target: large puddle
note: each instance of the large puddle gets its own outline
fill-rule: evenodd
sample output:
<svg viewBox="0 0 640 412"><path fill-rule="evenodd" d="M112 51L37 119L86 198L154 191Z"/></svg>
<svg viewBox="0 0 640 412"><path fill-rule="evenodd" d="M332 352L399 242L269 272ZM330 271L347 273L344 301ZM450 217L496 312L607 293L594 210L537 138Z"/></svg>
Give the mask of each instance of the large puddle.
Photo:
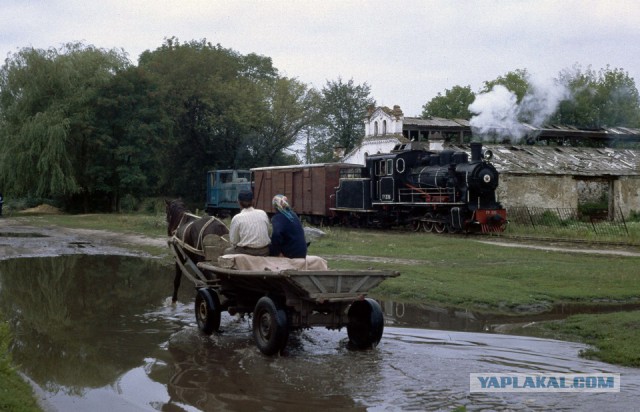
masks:
<svg viewBox="0 0 640 412"><path fill-rule="evenodd" d="M73 255L53 258L12 259L0 262L0 310L10 321L15 339L11 351L21 371L41 390L40 396L52 411L90 411L305 410L450 410L463 406L470 410L634 410L640 402L640 369L624 368L578 358L582 344L468 331L492 330L494 320L463 312L448 312L433 308L382 302L388 324L378 349L367 351L348 350L346 332L316 328L292 334L285 356L267 357L259 353L252 340L250 320L223 315L222 333L207 337L198 333L193 312L194 289L185 280L177 306L167 304L172 285L173 268L159 265L156 261L131 257ZM469 393L469 373L537 373L620 373L622 386L620 393Z"/></svg>

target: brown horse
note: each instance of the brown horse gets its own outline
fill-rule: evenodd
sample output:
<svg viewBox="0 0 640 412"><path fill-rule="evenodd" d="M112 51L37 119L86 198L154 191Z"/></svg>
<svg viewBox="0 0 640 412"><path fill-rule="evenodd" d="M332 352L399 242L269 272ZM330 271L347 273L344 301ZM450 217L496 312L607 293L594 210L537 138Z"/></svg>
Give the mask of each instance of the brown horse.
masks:
<svg viewBox="0 0 640 412"><path fill-rule="evenodd" d="M166 219L168 224L168 236L175 236L183 243L185 252L189 258L196 263L203 260L203 247L202 242L205 236L209 234L214 234L220 236L228 234L228 230L224 223L212 216L199 217L190 213L182 200L176 199L171 201L165 200ZM172 302L176 303L179 286L181 282L182 272L177 262L176 264L174 283L174 289L172 297Z"/></svg>

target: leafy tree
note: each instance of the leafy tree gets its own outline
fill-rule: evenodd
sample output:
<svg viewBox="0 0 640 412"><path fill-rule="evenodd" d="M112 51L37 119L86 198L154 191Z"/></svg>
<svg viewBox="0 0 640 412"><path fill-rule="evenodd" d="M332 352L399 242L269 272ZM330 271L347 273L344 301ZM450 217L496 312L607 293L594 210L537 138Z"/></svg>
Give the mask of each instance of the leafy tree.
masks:
<svg viewBox="0 0 640 412"><path fill-rule="evenodd" d="M253 155L253 163L257 166L266 166L291 162L292 158L286 156L283 150L293 146L302 130L311 124L317 116L319 94L313 90L309 90L306 85L293 79L281 78L274 81L263 82L262 86L264 94L264 111L255 137L248 142L248 149Z"/></svg>
<svg viewBox="0 0 640 412"><path fill-rule="evenodd" d="M554 118L555 122L586 128L594 128L624 126L629 127L640 127L640 97L634 81L623 69L612 69L608 66L597 73L589 67L584 70L576 64L573 68L564 70L560 72L558 79L569 88L572 97L562 103Z"/></svg>
<svg viewBox="0 0 640 412"><path fill-rule="evenodd" d="M444 96L440 93L435 97L424 105L422 114L422 118L439 117L450 119L458 118L461 119L470 119L472 115L468 108L471 103L475 100L475 95L469 86L455 86L450 89L446 89Z"/></svg>
<svg viewBox="0 0 640 412"><path fill-rule="evenodd" d="M7 58L0 71L0 184L15 195L34 195L40 197L57 197L69 200L73 194L80 194L86 198L91 194L84 177L87 172L93 139L95 113L93 104L100 87L108 82L115 71L125 68L129 63L124 53L116 50L109 51L79 44L66 44L59 50L53 49L43 50L31 48L25 48Z"/></svg>
<svg viewBox="0 0 640 412"><path fill-rule="evenodd" d="M320 103L319 120L316 126L317 130L313 133L317 140L313 143L314 161L326 161L333 160L333 148L338 146L344 148L347 153L361 143L364 136L364 126L363 119L368 105L375 105L375 101L370 95L370 88L368 84L356 85L351 78L346 84L339 78L335 81L327 81L321 92L322 97Z"/></svg>
<svg viewBox="0 0 640 412"><path fill-rule="evenodd" d="M241 56L233 51L203 40L180 43L176 38L171 38L155 51L147 51L142 54L139 64L141 68L150 73L162 87L161 94L166 110L173 123L172 133L173 138L164 148L163 157L164 168L160 183L163 193L170 193L192 199L201 199L204 192L204 177L208 169L217 168L243 167L247 137L256 135L257 126L261 115L261 94L256 82L277 78L277 72L273 67L269 58L253 55Z"/></svg>
<svg viewBox="0 0 640 412"><path fill-rule="evenodd" d="M161 150L169 141L168 130L170 126L167 116L161 104L157 90L157 85L153 83L147 74L135 67L130 67L117 73L100 91L96 103L97 112L96 119L96 148L92 152L90 166L85 177L88 187L95 193L105 193L109 199L110 210L120 210L120 201L123 196L130 195L135 197L146 196L155 193L162 165L160 160Z"/></svg>
<svg viewBox="0 0 640 412"><path fill-rule="evenodd" d="M329 129L319 121L305 129L301 136L304 146L304 161L309 164L314 163L331 162L336 160L334 157L334 149L336 145L332 141Z"/></svg>
<svg viewBox="0 0 640 412"><path fill-rule="evenodd" d="M203 40L183 43L171 37L157 50L144 52L140 60L140 67L152 75L160 85L166 111L172 120L172 141L164 147L164 173L159 184L164 192L179 195L192 200L202 199L204 191L204 177L208 169L244 168L291 163L297 159L285 150L293 145L302 130L315 119L318 109L318 94L297 80L279 76L270 59L256 54L242 55Z"/></svg>
<svg viewBox="0 0 640 412"><path fill-rule="evenodd" d="M619 68L611 69L608 67L600 71L597 91L598 103L602 108L601 113L602 125L610 127L620 126L633 127L635 128L640 127L640 96L634 80L628 73Z"/></svg>
<svg viewBox="0 0 640 412"><path fill-rule="evenodd" d="M579 66L575 66L571 69L566 69L560 72L558 78L560 82L568 87L571 94L571 98L561 102L559 109L552 121L560 124L571 125L578 127L593 127L598 123L599 115L595 106L593 97L596 86L596 75L589 66L584 72Z"/></svg>
<svg viewBox="0 0 640 412"><path fill-rule="evenodd" d="M485 81L484 86L480 93L486 93L491 91L497 85L502 85L515 94L517 99L517 103L520 103L529 89L528 75L529 75L526 69L517 69L514 71L510 72L491 81Z"/></svg>

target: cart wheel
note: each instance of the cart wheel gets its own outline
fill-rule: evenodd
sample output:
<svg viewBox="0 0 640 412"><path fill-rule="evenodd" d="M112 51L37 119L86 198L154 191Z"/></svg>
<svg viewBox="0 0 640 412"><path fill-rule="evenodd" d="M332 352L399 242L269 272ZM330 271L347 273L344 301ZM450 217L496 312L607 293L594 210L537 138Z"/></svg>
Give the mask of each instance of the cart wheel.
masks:
<svg viewBox="0 0 640 412"><path fill-rule="evenodd" d="M195 311L197 323L200 330L205 334L209 335L218 330L220 326L221 316L221 309L218 295L217 293L206 288L202 288L197 291L195 302Z"/></svg>
<svg viewBox="0 0 640 412"><path fill-rule="evenodd" d="M365 300L355 301L350 307L348 313L348 322L347 329L348 335L351 345L357 349L367 349L377 346L382 337L384 326L384 317L380 306L374 299L366 298Z"/></svg>
<svg viewBox="0 0 640 412"><path fill-rule="evenodd" d="M258 300L253 313L253 333L256 344L260 351L266 355L273 355L283 350L287 342L289 330L286 311L282 308L278 308L275 303L270 297L264 296Z"/></svg>

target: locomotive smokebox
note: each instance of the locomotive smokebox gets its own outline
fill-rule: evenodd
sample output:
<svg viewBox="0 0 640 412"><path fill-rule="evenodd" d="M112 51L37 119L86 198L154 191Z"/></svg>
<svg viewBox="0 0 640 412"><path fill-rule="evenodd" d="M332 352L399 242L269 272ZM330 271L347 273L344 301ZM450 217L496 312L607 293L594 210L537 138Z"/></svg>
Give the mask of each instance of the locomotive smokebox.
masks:
<svg viewBox="0 0 640 412"><path fill-rule="evenodd" d="M471 162L477 162L481 160L482 158L482 143L478 142L472 142L470 143L471 149Z"/></svg>

